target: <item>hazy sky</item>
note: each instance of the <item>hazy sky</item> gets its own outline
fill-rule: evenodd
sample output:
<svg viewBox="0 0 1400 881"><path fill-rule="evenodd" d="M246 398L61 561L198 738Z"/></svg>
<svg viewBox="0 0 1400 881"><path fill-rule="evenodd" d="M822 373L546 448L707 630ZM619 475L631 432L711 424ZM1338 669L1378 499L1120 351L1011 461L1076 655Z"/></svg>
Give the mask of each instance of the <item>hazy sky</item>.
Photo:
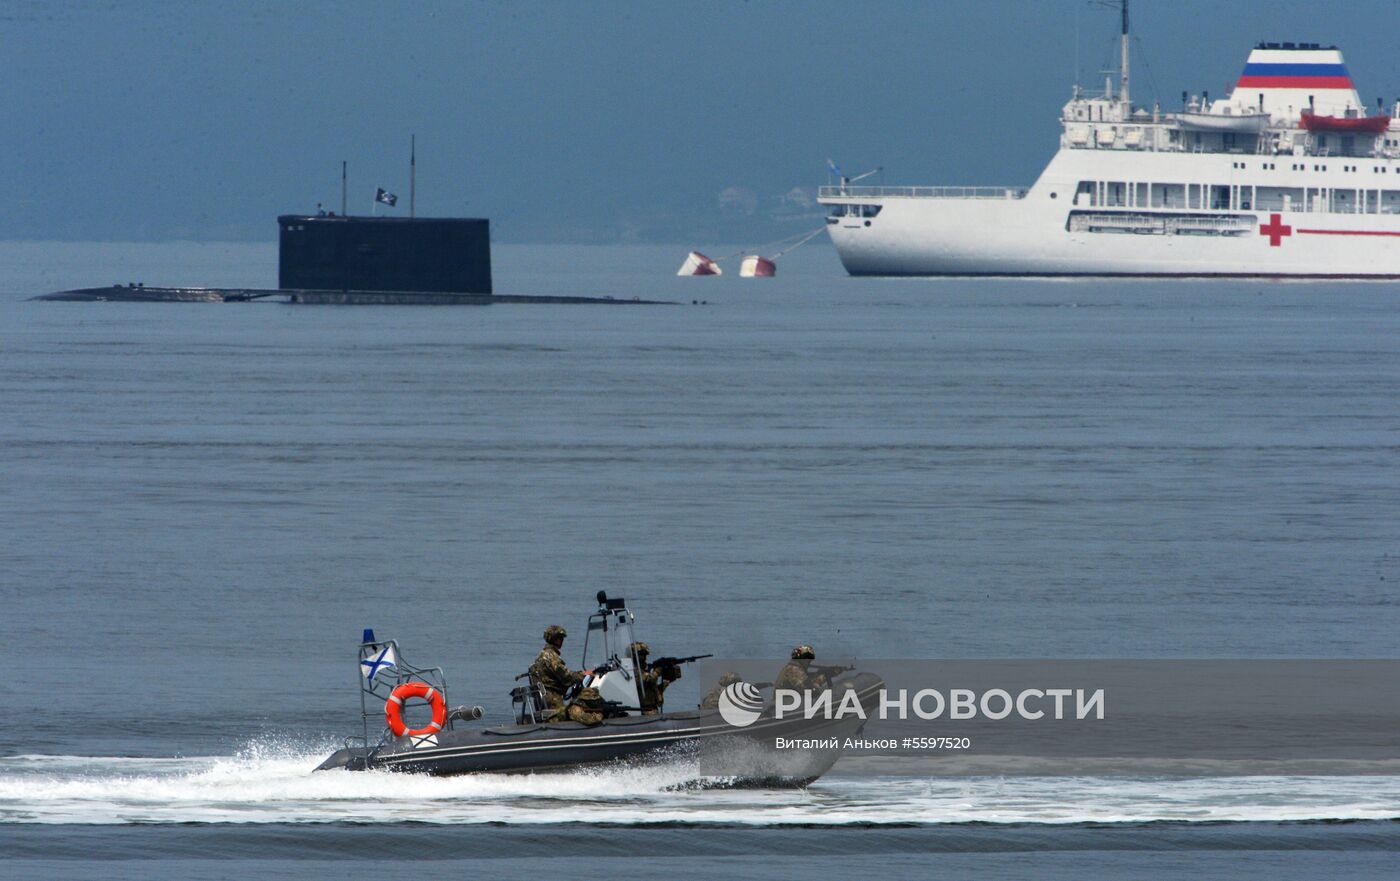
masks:
<svg viewBox="0 0 1400 881"><path fill-rule="evenodd" d="M1116 63L1117 13L1087 0L811 0L807 2L350 2L237 0L161 2L0 0L0 90L8 112L0 136L8 210L0 215L0 239L275 239L277 214L340 206L340 160L349 160L351 213L368 213L376 186L396 191L407 214L409 134L417 133L419 214L489 216L498 241L758 242L821 225L805 199L825 180L828 155L851 174L882 164L884 183L1022 185L1034 179L1056 147L1058 115L1078 67L1087 86L1101 83L1100 69ZM1393 49L1400 4L1393 0L1231 2L1135 0L1134 98L1176 109L1182 89L1224 96L1253 44L1263 39L1337 43L1365 99L1400 96L1400 54Z"/></svg>

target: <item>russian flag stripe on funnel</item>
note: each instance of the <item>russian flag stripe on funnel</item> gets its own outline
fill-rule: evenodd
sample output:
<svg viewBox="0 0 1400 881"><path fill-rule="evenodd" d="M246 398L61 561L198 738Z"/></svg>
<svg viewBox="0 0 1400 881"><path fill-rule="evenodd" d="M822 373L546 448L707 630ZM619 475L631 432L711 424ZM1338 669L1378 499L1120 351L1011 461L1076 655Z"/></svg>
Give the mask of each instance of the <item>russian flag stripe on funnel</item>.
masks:
<svg viewBox="0 0 1400 881"><path fill-rule="evenodd" d="M1319 77L1350 77L1345 64L1309 63L1246 63L1242 76Z"/></svg>
<svg viewBox="0 0 1400 881"><path fill-rule="evenodd" d="M1318 115L1342 116L1364 110L1340 49L1309 44L1259 44L1250 53L1231 95L1233 105L1243 113L1251 108L1268 113L1276 120L1296 121L1302 111L1309 110Z"/></svg>
<svg viewBox="0 0 1400 881"><path fill-rule="evenodd" d="M1340 89L1352 89L1353 85L1350 77L1305 77L1283 76L1241 76L1236 85L1243 88Z"/></svg>
<svg viewBox="0 0 1400 881"><path fill-rule="evenodd" d="M1353 83L1344 64L1318 63L1247 63L1236 85L1244 88L1353 89Z"/></svg>

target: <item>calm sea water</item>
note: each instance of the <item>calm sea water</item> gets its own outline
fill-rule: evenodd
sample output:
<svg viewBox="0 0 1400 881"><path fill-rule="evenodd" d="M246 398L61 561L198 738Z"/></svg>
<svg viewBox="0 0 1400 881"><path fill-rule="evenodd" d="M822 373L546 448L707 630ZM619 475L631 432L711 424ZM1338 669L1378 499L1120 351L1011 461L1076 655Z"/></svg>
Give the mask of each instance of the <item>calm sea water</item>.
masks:
<svg viewBox="0 0 1400 881"><path fill-rule="evenodd" d="M31 294L116 281L275 286L274 245L0 244L0 644L7 662L0 739L0 877L308 878L396 872L423 877L533 877L562 870L556 854L580 855L574 876L789 877L801 873L967 878L1390 878L1400 849L1400 782L1394 779L942 780L835 773L804 791L723 793L676 789L684 771L443 780L308 772L357 722L355 646L363 626L399 639L412 661L445 666L454 702L481 703L498 719L546 624L563 623L579 634L597 589L628 597L656 651L765 657L807 641L828 655L938 657L1394 657L1400 644L1400 298L1391 284L850 280L824 242L793 253L772 280L674 278L685 247L497 247L497 291L673 299L678 306L326 307L29 303Z"/></svg>

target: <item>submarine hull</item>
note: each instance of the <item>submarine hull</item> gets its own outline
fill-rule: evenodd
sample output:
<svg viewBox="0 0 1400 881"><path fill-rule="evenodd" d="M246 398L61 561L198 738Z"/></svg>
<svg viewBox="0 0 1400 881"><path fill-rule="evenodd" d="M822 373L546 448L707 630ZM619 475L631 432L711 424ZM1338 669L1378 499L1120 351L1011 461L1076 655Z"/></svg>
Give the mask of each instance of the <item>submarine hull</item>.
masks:
<svg viewBox="0 0 1400 881"><path fill-rule="evenodd" d="M454 305L531 304L670 305L669 301L599 297L543 295L509 295L407 291L269 289L166 287L119 285L106 287L67 290L32 297L37 301L90 302L162 302L227 303L266 300L295 304L332 305Z"/></svg>

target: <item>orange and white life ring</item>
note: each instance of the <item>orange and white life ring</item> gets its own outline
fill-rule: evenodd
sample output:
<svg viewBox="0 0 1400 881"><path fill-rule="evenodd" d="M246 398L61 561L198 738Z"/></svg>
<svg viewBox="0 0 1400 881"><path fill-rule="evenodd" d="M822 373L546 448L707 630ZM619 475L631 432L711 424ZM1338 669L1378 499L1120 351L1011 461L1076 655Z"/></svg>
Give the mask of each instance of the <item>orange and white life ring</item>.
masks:
<svg viewBox="0 0 1400 881"><path fill-rule="evenodd" d="M387 725L395 737L407 735L419 736L440 731L446 723L447 714L445 700L441 692L426 683L420 682L407 682L396 687L387 700L385 708ZM423 698L430 703L432 710L432 721L425 727L409 730L403 719L403 705L406 700L413 697Z"/></svg>

